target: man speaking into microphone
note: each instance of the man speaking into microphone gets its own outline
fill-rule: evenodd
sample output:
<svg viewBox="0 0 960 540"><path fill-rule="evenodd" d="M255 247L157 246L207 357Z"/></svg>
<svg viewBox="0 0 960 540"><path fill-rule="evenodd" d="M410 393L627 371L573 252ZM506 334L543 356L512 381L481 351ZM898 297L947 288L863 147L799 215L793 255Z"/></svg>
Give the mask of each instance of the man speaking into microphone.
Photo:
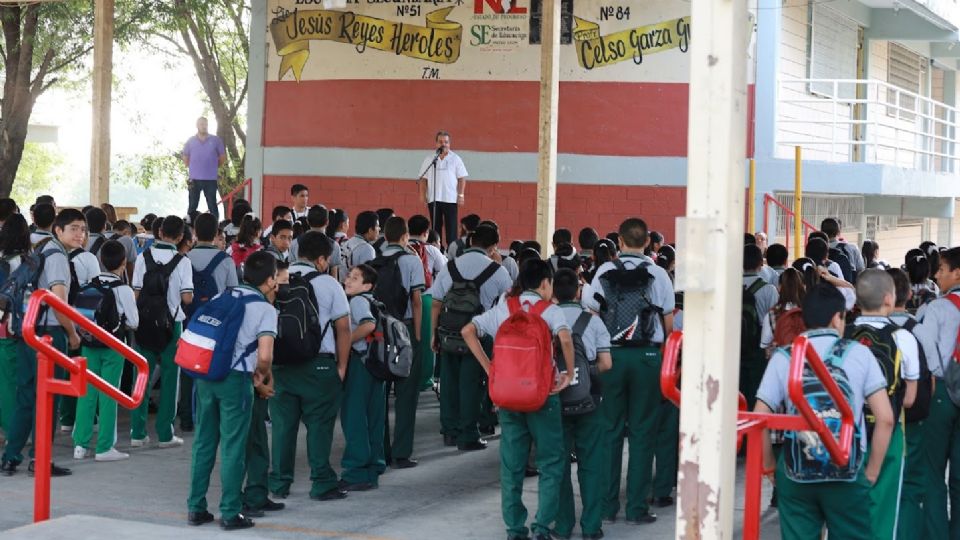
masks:
<svg viewBox="0 0 960 540"><path fill-rule="evenodd" d="M440 131L435 135L436 153L426 157L421 166L421 174L418 180L418 187L421 199L426 202L434 229L445 237L445 242L447 246L457 239L458 213L458 205L465 202L465 181L468 173L460 157L450 150L451 140L450 134L445 131Z"/></svg>

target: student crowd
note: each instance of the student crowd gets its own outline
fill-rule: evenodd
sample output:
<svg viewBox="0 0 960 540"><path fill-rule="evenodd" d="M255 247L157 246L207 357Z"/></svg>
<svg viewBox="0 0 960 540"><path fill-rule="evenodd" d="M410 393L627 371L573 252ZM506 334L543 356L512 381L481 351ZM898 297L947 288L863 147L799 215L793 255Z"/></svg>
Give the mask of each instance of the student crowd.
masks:
<svg viewBox="0 0 960 540"><path fill-rule="evenodd" d="M570 538L578 523L583 539L603 538L603 522L653 523L652 507L670 507L677 476L679 412L658 390L662 343L670 332L683 327L682 294L673 289L676 249L635 217L602 238L594 229L555 231L549 258L537 241L513 242L504 255L498 225L471 214L460 221L459 238L444 249L425 215L403 219L388 209L360 212L352 221L345 211L309 204L309 190L299 183L291 188L291 206L274 207L266 228L246 201L235 201L229 219L219 224L214 214L144 218L138 226L118 219L111 206L57 210L52 197L38 197L27 220L12 199L0 199L0 424L6 435L0 475L17 474L35 422L36 352L22 341L23 302L32 290L46 288L144 356L159 387L154 430L160 449L184 445L174 428L194 433L187 520L196 526L215 521L205 499L219 448L221 477L220 526L228 531L255 526L251 518L282 510L294 482L299 424L305 425L311 500L330 502L376 488L385 470L417 467L414 437L418 399L432 379L439 394L443 443L464 452L483 451L499 425L502 513L508 539ZM960 518L949 520L947 500L960 501L960 473L946 470L960 442L960 371L956 348L960 317L960 251L925 243L907 254L903 268L886 268L873 241L860 248L842 241L839 221L828 218L807 241L805 257L788 264L788 250L758 234L745 236L740 389L757 412L796 412L786 393L791 343L803 333L823 358L859 420L849 465L837 467L812 432L770 433L764 455L784 538L818 538L825 528L835 538L946 538L960 535ZM118 449L117 404L92 388L80 399L58 399L59 430L72 436L75 458L108 462L130 458ZM114 386L129 385L130 371L121 356L56 312L43 312L36 328L61 351L86 357L89 369ZM803 379L808 401L824 418L836 418L836 407L808 370ZM130 414L130 447L151 446L147 428L149 399ZM538 510L530 523L520 494L526 476L538 476ZM338 474L330 460L337 419L346 439ZM571 464L576 463L582 507L576 511ZM621 495L624 439L628 445L625 499ZM50 463L53 476L70 475L70 470Z"/></svg>

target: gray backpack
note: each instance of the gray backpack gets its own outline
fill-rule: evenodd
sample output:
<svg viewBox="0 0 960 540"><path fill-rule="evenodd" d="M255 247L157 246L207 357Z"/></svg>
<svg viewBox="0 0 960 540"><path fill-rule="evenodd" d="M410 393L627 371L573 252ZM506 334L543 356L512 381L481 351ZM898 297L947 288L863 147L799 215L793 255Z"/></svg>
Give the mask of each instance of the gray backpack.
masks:
<svg viewBox="0 0 960 540"><path fill-rule="evenodd" d="M406 325L401 321L390 315L383 304L375 300L370 299L371 310L376 321L376 326L374 332L368 339L368 347L364 363L369 372L378 380L391 381L398 381L407 378L411 372L414 353L410 336Z"/></svg>
<svg viewBox="0 0 960 540"><path fill-rule="evenodd" d="M590 312L584 311L575 322L571 331L574 351L574 374L570 385L560 392L561 408L562 414L566 416L582 415L595 411L599 405L601 398L599 375L597 364L588 360L584 343L582 337L588 326L593 316ZM561 371L565 370L565 366L561 352L557 359ZM559 352L559 347L555 348Z"/></svg>
<svg viewBox="0 0 960 540"><path fill-rule="evenodd" d="M648 270L650 262L644 262L633 269L627 269L619 259L614 262L616 268L601 275L600 279L605 296L601 297L601 316L610 334L612 344L627 346L647 346L654 345L653 338L657 328L657 322L662 315L662 309L652 304L649 295L649 289L654 279Z"/></svg>
<svg viewBox="0 0 960 540"><path fill-rule="evenodd" d="M484 307L480 298L480 290L484 283L492 277L500 267L499 263L493 262L480 274L472 280L465 279L458 270L454 261L450 261L447 267L453 282L452 286L443 299L442 306L438 319L437 330L441 352L451 354L464 355L471 354L461 334L461 330L476 316L483 313Z"/></svg>

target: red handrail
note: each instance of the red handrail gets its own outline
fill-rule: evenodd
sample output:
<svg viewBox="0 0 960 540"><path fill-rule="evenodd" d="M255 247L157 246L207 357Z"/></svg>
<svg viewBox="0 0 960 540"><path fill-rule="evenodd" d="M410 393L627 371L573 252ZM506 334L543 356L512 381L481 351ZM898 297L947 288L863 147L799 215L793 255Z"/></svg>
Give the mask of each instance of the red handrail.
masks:
<svg viewBox="0 0 960 540"><path fill-rule="evenodd" d="M680 373L678 369L679 353L682 346L683 332L675 329L668 337L664 345L663 359L661 368L660 387L662 395L674 404L675 406L680 407L680 394L679 381ZM749 408L744 394L738 393L738 410L745 411Z"/></svg>
<svg viewBox="0 0 960 540"><path fill-rule="evenodd" d="M225 217L229 219L232 212L232 208L233 200L240 191L243 191L248 200L251 198L246 191L248 187L252 190L252 178L248 178L239 185L222 197L218 203L218 206L225 201L227 202L226 213Z"/></svg>
<svg viewBox="0 0 960 540"><path fill-rule="evenodd" d="M35 463L35 491L34 522L49 520L50 508L50 485L52 442L47 435L52 432L53 395L58 394L77 397L85 395L89 383L125 408L132 409L140 405L145 396L149 375L149 367L146 360L134 350L84 316L48 290L37 290L31 294L23 320L23 340L37 351L38 375L37 379L36 420L34 435ZM46 304L51 310L59 312L107 346L134 364L136 372L132 395L127 395L86 368L86 359L82 357L71 358L54 348L50 335L39 338L36 334L36 324L41 304ZM54 379L54 364L59 365L69 373L69 379L65 381Z"/></svg>
<svg viewBox="0 0 960 540"><path fill-rule="evenodd" d="M763 229L768 238L772 238L769 231L769 207L771 203L783 211L786 219L785 228L786 232L785 237L785 246L789 252L792 227L790 226L790 222L797 217L795 213L770 194L764 194ZM812 224L805 220L801 219L805 237L812 231L820 230Z"/></svg>

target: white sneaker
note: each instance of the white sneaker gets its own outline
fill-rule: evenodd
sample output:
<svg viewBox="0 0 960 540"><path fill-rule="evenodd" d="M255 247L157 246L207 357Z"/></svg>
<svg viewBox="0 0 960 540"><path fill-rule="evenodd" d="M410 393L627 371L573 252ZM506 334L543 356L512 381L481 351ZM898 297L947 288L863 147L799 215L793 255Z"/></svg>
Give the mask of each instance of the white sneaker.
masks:
<svg viewBox="0 0 960 540"><path fill-rule="evenodd" d="M60 428L60 432L65 433L72 433L74 426L72 425L61 425Z"/></svg>
<svg viewBox="0 0 960 540"><path fill-rule="evenodd" d="M100 462L104 462L119 461L127 459L130 457L129 454L117 451L115 448L112 448L106 452L96 454L95 461Z"/></svg>
<svg viewBox="0 0 960 540"><path fill-rule="evenodd" d="M81 460L89 457L90 453L88 449L81 446L75 446L73 456L74 460Z"/></svg>
<svg viewBox="0 0 960 540"><path fill-rule="evenodd" d="M147 446L150 442L150 437L146 436L145 438L141 439L131 439L131 447L138 448Z"/></svg>
<svg viewBox="0 0 960 540"><path fill-rule="evenodd" d="M182 446L184 444L184 440L174 435L170 441L162 442L158 443L159 448L170 448Z"/></svg>

